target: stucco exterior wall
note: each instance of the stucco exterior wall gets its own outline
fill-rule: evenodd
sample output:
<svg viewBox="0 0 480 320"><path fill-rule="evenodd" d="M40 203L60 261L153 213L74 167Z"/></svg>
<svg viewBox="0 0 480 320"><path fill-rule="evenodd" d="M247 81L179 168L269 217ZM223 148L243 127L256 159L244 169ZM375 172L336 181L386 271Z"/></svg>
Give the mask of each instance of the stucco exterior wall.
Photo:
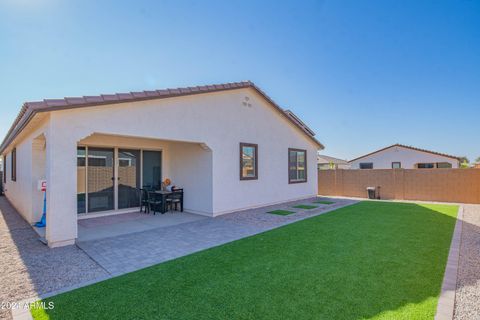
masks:
<svg viewBox="0 0 480 320"><path fill-rule="evenodd" d="M298 129L276 111L252 89L239 90L168 99L146 101L107 106L84 108L73 110L58 111L52 114L55 130L62 133L63 140L74 143L96 132L108 134L188 142L205 143L212 151L213 170L212 171L213 215L315 195L317 191L316 158L317 147ZM259 179L251 181L239 181L239 142L257 143L259 150ZM308 150L308 183L288 184L288 147ZM72 162L73 156L65 154L65 163ZM251 107L243 105L244 98L248 96Z"/></svg>
<svg viewBox="0 0 480 320"><path fill-rule="evenodd" d="M392 169L392 162L400 162L403 169L414 169L417 163L428 163L447 162L452 164L452 168L458 168L458 161L451 158L420 151L418 151L407 148L397 146L373 154L371 155L351 162L351 169L360 169L360 163L373 163L373 169Z"/></svg>
<svg viewBox="0 0 480 320"><path fill-rule="evenodd" d="M213 214L213 178L212 174L213 170L212 151L203 149L199 144L183 143L172 143L169 156L171 160L172 164L169 177L171 178L173 184L184 189L184 209L190 212L210 216Z"/></svg>
<svg viewBox="0 0 480 320"><path fill-rule="evenodd" d="M5 151L7 158L7 163L6 182L4 186L5 195L10 202L23 217L30 223L36 222L41 216L41 211L43 204L43 199L41 196L41 192L37 191L37 179L43 179L40 168L45 165L43 158L38 159L33 151L33 140L37 137L47 131L48 122L44 121L34 129L20 142L10 146ZM11 166L13 148L16 148L16 181L11 180L12 175Z"/></svg>

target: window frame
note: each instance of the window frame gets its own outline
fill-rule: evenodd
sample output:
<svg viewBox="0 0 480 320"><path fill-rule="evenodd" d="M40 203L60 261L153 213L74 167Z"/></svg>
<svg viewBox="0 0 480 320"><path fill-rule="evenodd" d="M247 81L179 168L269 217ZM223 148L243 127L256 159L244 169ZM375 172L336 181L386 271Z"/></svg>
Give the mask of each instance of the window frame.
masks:
<svg viewBox="0 0 480 320"><path fill-rule="evenodd" d="M423 163L417 163L416 168L419 169L434 169L436 168L436 164L434 163L427 162ZM423 165L423 166L428 165L433 165L430 167L423 167L421 168L418 166Z"/></svg>
<svg viewBox="0 0 480 320"><path fill-rule="evenodd" d="M3 183L6 184L7 182L6 176L7 174L7 158L6 154L4 155L3 156Z"/></svg>
<svg viewBox="0 0 480 320"><path fill-rule="evenodd" d="M449 169L453 168L453 167L452 163L448 162L437 162L436 164L436 168L441 169ZM441 166L443 165L448 165L446 166Z"/></svg>
<svg viewBox="0 0 480 320"><path fill-rule="evenodd" d="M287 166L288 183L291 184L302 183L306 183L308 180L308 172L307 167L308 169L307 160L307 150L305 149L292 148L288 148L288 155L287 162L288 168ZM292 152L303 152L304 154L305 178L301 180L295 179L297 180L292 180L290 177L290 153ZM297 178L298 176L298 155L297 157L297 168L296 166Z"/></svg>
<svg viewBox="0 0 480 320"><path fill-rule="evenodd" d="M392 169L401 169L402 167L401 162L397 161L396 162L392 162L391 165ZM399 167L398 168L394 168L394 164L399 164Z"/></svg>
<svg viewBox="0 0 480 320"><path fill-rule="evenodd" d="M373 162L362 162L360 163L359 164L359 169L364 170L370 170L374 169ZM362 165L366 165L367 164L371 165L371 168L362 168Z"/></svg>
<svg viewBox="0 0 480 320"><path fill-rule="evenodd" d="M16 165L17 155L16 148L13 148L11 152L11 181L16 181L17 176L16 167L17 167Z"/></svg>
<svg viewBox="0 0 480 320"><path fill-rule="evenodd" d="M241 181L246 180L258 180L258 144L240 142L239 147L239 177ZM254 148L254 169L255 173L254 176L243 176L243 148L246 147Z"/></svg>

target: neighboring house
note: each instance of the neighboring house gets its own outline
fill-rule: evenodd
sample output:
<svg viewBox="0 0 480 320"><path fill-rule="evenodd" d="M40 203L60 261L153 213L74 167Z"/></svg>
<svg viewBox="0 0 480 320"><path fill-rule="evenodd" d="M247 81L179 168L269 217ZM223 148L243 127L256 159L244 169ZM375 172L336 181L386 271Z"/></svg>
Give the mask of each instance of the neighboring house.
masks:
<svg viewBox="0 0 480 320"><path fill-rule="evenodd" d="M317 196L317 152L323 148L310 129L290 112L284 111L252 82L241 82L206 86L49 100L25 103L0 148L0 152L6 161L6 196L30 224L39 220L42 212L42 192L37 190L37 180L47 179L47 216L46 239L51 247L72 244L77 236L77 220L101 215L138 211L139 203L137 189L145 186L158 187L166 178L170 178L174 185L184 188L185 198L184 206L186 211L208 216L216 216L230 212Z"/></svg>
<svg viewBox="0 0 480 320"><path fill-rule="evenodd" d="M394 145L378 150L368 154L349 161L352 169L390 169L394 168L417 169L452 168L458 168L460 159L457 157L432 151L417 148L399 144L394 144Z"/></svg>
<svg viewBox="0 0 480 320"><path fill-rule="evenodd" d="M319 170L340 169L350 169L350 165L347 160L344 160L324 155L319 154L317 157L318 168Z"/></svg>

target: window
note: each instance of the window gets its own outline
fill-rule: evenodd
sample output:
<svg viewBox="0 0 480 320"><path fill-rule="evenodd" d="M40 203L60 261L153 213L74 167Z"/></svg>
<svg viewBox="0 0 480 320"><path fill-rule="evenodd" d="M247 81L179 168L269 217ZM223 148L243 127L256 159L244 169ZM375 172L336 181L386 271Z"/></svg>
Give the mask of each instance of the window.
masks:
<svg viewBox="0 0 480 320"><path fill-rule="evenodd" d="M6 183L6 170L7 166L6 161L6 155L4 155L3 158L3 182Z"/></svg>
<svg viewBox="0 0 480 320"><path fill-rule="evenodd" d="M16 181L16 148L14 148L11 153L11 179L12 181Z"/></svg>
<svg viewBox="0 0 480 320"><path fill-rule="evenodd" d="M360 169L373 169L373 163L360 163L359 166Z"/></svg>
<svg viewBox="0 0 480 320"><path fill-rule="evenodd" d="M306 150L288 148L288 159L289 163L288 168L288 173L289 183L299 183L307 181L307 169Z"/></svg>
<svg viewBox="0 0 480 320"><path fill-rule="evenodd" d="M435 167L434 163L418 163L417 166L418 169L431 169Z"/></svg>
<svg viewBox="0 0 480 320"><path fill-rule="evenodd" d="M77 147L77 213L81 214L86 212L86 147Z"/></svg>
<svg viewBox="0 0 480 320"><path fill-rule="evenodd" d="M452 164L447 162L441 162L437 163L437 168L452 168Z"/></svg>
<svg viewBox="0 0 480 320"><path fill-rule="evenodd" d="M253 180L258 179L258 145L256 144L244 143L240 143L240 180Z"/></svg>
<svg viewBox="0 0 480 320"><path fill-rule="evenodd" d="M401 167L401 162L392 162L392 169L400 169Z"/></svg>

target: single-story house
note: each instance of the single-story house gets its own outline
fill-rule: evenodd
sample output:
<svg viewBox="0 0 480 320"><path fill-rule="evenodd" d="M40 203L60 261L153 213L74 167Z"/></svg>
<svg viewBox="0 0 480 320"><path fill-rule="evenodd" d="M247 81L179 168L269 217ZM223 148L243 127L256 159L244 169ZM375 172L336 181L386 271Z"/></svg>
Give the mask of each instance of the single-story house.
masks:
<svg viewBox="0 0 480 320"><path fill-rule="evenodd" d="M25 103L0 147L5 169L5 195L28 222L33 223L41 219L43 192L37 188L38 182L45 179L47 184L46 240L51 247L73 244L77 236L77 220L103 215L139 211L138 188L145 186L158 187L168 177L175 185L184 189L184 211L212 217L236 211L317 196L317 152L323 148L313 132L290 111L286 112L253 83L248 81L216 85L47 100Z"/></svg>
<svg viewBox="0 0 480 320"><path fill-rule="evenodd" d="M399 144L395 144L390 146L389 146L354 159L349 161L352 169L396 169L400 168L411 169L424 169L447 168L458 168L460 163L460 158L455 156Z"/></svg>
<svg viewBox="0 0 480 320"><path fill-rule="evenodd" d="M320 170L341 169L350 169L350 165L347 160L345 160L325 155L318 154L317 158L318 168Z"/></svg>

